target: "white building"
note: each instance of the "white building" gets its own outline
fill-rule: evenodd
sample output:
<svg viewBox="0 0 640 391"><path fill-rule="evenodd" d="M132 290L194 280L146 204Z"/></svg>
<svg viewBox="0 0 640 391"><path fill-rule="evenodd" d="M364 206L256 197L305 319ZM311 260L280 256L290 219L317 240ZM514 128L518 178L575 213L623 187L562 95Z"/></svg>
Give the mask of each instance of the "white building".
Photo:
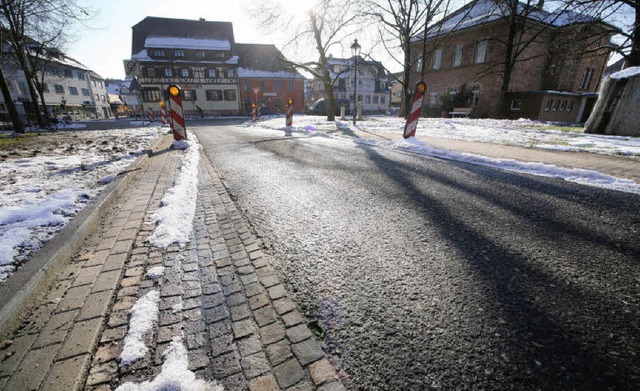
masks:
<svg viewBox="0 0 640 391"><path fill-rule="evenodd" d="M39 77L42 82L43 96L46 110L52 115L63 117L74 120L93 118L105 118L111 116L110 110L103 110L104 106L109 107L106 101L106 91L104 87L104 80L81 63L57 50L47 50L45 57L40 56L37 60L43 70ZM13 99L28 112L32 103L28 88L26 76L23 71L10 61L1 61L1 66ZM4 97L0 93L0 113L7 113L4 103ZM9 45L5 45L3 49L4 55ZM102 95L105 95L105 105L102 101ZM38 99L40 104L42 99Z"/></svg>
<svg viewBox="0 0 640 391"><path fill-rule="evenodd" d="M389 107L391 99L387 73L380 63L376 61L368 61L358 56L357 65L357 78L354 71L354 58L345 59L335 58L330 55L327 59L332 79L337 79L333 89L335 99L345 99L349 100L351 110L353 110L354 88L357 79L357 87L355 91L357 95L357 101L362 104L363 113L383 113L387 111ZM318 81L313 81L313 99L314 101L325 97L324 87L322 83Z"/></svg>

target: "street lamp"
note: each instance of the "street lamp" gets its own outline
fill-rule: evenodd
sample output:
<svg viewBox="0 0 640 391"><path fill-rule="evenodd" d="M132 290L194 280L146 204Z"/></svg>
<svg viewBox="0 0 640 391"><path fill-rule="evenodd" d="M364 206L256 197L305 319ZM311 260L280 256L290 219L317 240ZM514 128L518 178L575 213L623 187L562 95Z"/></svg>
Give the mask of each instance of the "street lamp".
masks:
<svg viewBox="0 0 640 391"><path fill-rule="evenodd" d="M354 97L353 120L353 124L355 127L356 123L357 100L357 57L359 56L361 47L356 38L354 42L351 46L351 50L354 58Z"/></svg>

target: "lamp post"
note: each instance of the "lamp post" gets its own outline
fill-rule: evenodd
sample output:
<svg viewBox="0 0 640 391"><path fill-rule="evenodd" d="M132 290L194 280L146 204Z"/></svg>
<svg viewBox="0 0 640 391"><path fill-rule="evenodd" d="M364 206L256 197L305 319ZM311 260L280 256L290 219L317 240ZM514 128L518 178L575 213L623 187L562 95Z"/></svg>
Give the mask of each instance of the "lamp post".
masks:
<svg viewBox="0 0 640 391"><path fill-rule="evenodd" d="M355 127L356 123L357 99L357 57L359 56L361 47L356 39L354 39L354 43L351 45L351 49L354 59L354 96L353 119L353 124Z"/></svg>

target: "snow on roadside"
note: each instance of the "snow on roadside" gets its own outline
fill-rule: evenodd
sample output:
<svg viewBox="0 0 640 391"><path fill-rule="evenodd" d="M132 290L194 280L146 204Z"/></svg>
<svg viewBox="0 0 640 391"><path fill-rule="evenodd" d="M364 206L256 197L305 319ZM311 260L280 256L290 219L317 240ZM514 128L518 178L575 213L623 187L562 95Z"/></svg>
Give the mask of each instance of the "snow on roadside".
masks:
<svg viewBox="0 0 640 391"><path fill-rule="evenodd" d="M358 122L358 130L379 135L398 134L397 141L385 141L349 136L348 131L351 125L342 121L329 122L318 116L300 116L294 119L294 127L295 131L349 141L358 144L372 145L405 151L422 155L464 162L512 171L557 178L586 185L640 194L640 185L633 181L614 177L591 170L577 169L569 169L547 164L532 162L523 162L511 159L499 159L473 154L434 148L419 140L421 135L475 141L570 151L594 152L599 154L640 156L640 138L592 135L554 130L553 126L540 122L525 120L436 119L429 118L421 119L418 126L418 136L405 141L401 138L403 119L389 117L373 117L369 120ZM283 131L283 118L272 118L257 123L251 126ZM335 132L336 128L347 131L347 134ZM579 150L576 145L581 145ZM539 129L546 127L550 129Z"/></svg>
<svg viewBox="0 0 640 391"><path fill-rule="evenodd" d="M140 383L125 383L118 387L115 391L158 391L162 390L189 391L224 391L223 387L219 385L214 381L208 382L201 379L196 379L195 373L188 369L188 354L181 337L175 335L165 353L165 359L161 371L156 378L151 381L147 381Z"/></svg>
<svg viewBox="0 0 640 391"><path fill-rule="evenodd" d="M130 312L130 317L128 331L124 339L124 345L119 358L120 367L130 365L143 358L149 350L143 340L144 335L152 329L158 318L160 295L158 291L151 291L136 301Z"/></svg>
<svg viewBox="0 0 640 391"><path fill-rule="evenodd" d="M161 277L164 273L164 269L166 269L162 266L158 266L149 269L146 274L146 277L150 279L157 279Z"/></svg>
<svg viewBox="0 0 640 391"><path fill-rule="evenodd" d="M162 205L154 215L154 220L157 224L154 232L148 239L149 243L160 248L165 248L175 243L183 247L188 241L193 227L198 191L198 165L200 158L200 145L195 135L190 135L191 140L175 142L173 147L181 149L186 149L179 172L172 188L167 190L162 200Z"/></svg>

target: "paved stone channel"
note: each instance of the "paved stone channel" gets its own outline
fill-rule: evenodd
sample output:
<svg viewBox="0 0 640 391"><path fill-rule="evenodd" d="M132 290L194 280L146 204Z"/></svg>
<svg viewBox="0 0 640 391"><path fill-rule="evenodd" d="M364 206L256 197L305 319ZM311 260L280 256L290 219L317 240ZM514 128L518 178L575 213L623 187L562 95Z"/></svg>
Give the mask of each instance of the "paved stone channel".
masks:
<svg viewBox="0 0 640 391"><path fill-rule="evenodd" d="M153 157L145 173L131 185L119 205L105 222L102 233L93 238L56 281L52 289L1 351L0 389L111 390L124 383L151 380L160 372L164 358L163 354L174 336L182 336L188 352L189 367L200 379L215 380L227 390L344 390L333 368L277 276L267 255L262 252L262 245L239 212L204 154L200 162L199 193L192 240L184 249L174 245L164 250L152 247L145 241L154 231L153 217L167 188L171 186L180 161L180 151L173 151ZM129 366L119 366L118 360L127 330L130 310L139 298L153 290L160 291L159 322L143 339L150 349L143 359ZM153 279L146 276L148 269L164 265L163 277Z"/></svg>

